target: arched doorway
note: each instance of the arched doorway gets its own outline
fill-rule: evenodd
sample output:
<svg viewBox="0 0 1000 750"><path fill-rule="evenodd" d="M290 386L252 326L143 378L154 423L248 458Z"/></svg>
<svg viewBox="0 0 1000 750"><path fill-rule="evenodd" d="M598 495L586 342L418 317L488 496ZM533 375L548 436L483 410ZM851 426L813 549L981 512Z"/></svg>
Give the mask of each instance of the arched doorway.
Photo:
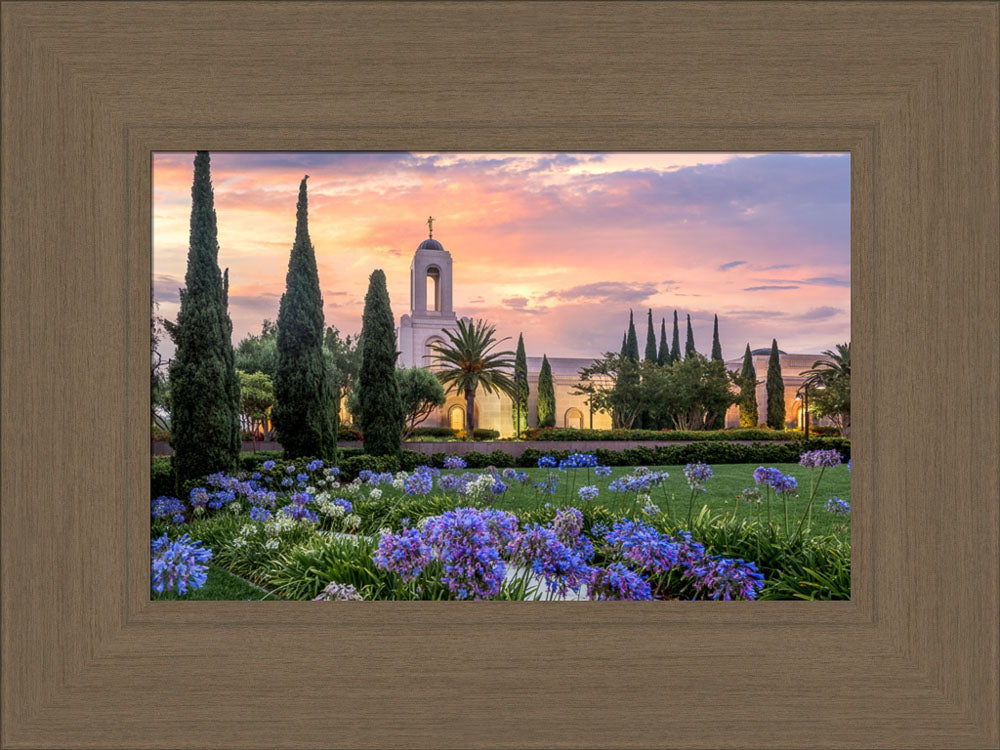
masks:
<svg viewBox="0 0 1000 750"><path fill-rule="evenodd" d="M567 410L564 417L564 427L575 429L582 429L583 425L583 413L577 408L574 407Z"/></svg>
<svg viewBox="0 0 1000 750"><path fill-rule="evenodd" d="M465 409L459 405L453 405L448 412L449 427L456 431L465 429Z"/></svg>

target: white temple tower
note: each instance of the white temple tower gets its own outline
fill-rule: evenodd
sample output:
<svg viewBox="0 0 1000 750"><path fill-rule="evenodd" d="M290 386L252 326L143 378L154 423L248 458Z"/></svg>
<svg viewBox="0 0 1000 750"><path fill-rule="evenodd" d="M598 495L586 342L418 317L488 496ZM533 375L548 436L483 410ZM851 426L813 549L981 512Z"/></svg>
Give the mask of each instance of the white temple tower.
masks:
<svg viewBox="0 0 1000 750"><path fill-rule="evenodd" d="M452 257L432 235L432 218L428 218L429 237L420 244L414 254L410 272L410 312L401 316L399 326L399 365L403 367L423 366L433 366L431 345L434 341L447 340L442 329L458 330L458 323L453 307Z"/></svg>

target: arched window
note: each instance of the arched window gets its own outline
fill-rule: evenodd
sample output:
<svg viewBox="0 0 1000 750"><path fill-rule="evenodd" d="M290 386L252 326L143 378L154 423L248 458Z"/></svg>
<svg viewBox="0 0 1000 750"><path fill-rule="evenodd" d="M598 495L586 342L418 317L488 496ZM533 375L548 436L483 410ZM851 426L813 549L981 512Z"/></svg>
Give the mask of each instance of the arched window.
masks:
<svg viewBox="0 0 1000 750"><path fill-rule="evenodd" d="M564 428L582 429L583 425L583 415L581 411L575 407L567 410L564 417Z"/></svg>
<svg viewBox="0 0 1000 750"><path fill-rule="evenodd" d="M425 350L423 359L419 363L420 366L433 369L439 366L439 357L434 348L435 343L436 344L445 342L441 337L436 335L427 339L425 343Z"/></svg>
<svg viewBox="0 0 1000 750"><path fill-rule="evenodd" d="M429 266L427 270L426 283L426 296L428 309L439 312L441 308L440 289L440 269L436 266Z"/></svg>
<svg viewBox="0 0 1000 750"><path fill-rule="evenodd" d="M454 405L450 409L448 413L450 428L454 430L464 430L465 426L465 412L464 408L458 405Z"/></svg>

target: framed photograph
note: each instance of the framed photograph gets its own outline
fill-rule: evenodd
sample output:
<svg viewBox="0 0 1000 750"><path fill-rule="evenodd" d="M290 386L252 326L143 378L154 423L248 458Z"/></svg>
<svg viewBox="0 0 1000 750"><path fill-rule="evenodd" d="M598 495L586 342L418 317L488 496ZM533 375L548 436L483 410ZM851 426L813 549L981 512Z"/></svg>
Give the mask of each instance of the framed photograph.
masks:
<svg viewBox="0 0 1000 750"><path fill-rule="evenodd" d="M490 3L3 3L2 443L2 747L457 747L1000 747L1000 487L998 483L1000 320L998 8L996 4Z"/></svg>

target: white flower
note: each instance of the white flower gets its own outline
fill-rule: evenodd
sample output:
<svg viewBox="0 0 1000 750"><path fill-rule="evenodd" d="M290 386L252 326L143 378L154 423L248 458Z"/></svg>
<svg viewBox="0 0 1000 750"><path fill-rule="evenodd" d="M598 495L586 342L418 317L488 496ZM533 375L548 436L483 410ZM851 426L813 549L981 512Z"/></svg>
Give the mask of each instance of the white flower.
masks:
<svg viewBox="0 0 1000 750"><path fill-rule="evenodd" d="M252 524L244 524L240 529L239 534L243 536L248 536L254 534L256 531L256 527Z"/></svg>
<svg viewBox="0 0 1000 750"><path fill-rule="evenodd" d="M229 504L229 509L232 513L237 514L241 511L242 507L239 502L233 502Z"/></svg>
<svg viewBox="0 0 1000 750"><path fill-rule="evenodd" d="M313 486L307 486L305 492L311 495L315 495L316 493L316 488Z"/></svg>
<svg viewBox="0 0 1000 750"><path fill-rule="evenodd" d="M344 518L344 527L350 529L355 529L359 527L362 520L359 516L355 514L351 514Z"/></svg>
<svg viewBox="0 0 1000 750"><path fill-rule="evenodd" d="M373 488L369 494L369 498L373 500L379 500L382 495L382 490L378 488Z"/></svg>
<svg viewBox="0 0 1000 750"><path fill-rule="evenodd" d="M405 488L405 479L397 478L392 482L392 485L396 490L401 491Z"/></svg>
<svg viewBox="0 0 1000 750"><path fill-rule="evenodd" d="M203 506L196 506L193 511L194 515L198 515L199 516L204 514L205 512L205 507Z"/></svg>
<svg viewBox="0 0 1000 750"><path fill-rule="evenodd" d="M264 547L269 550L273 550L279 548L279 542L277 538L271 538L264 542Z"/></svg>

